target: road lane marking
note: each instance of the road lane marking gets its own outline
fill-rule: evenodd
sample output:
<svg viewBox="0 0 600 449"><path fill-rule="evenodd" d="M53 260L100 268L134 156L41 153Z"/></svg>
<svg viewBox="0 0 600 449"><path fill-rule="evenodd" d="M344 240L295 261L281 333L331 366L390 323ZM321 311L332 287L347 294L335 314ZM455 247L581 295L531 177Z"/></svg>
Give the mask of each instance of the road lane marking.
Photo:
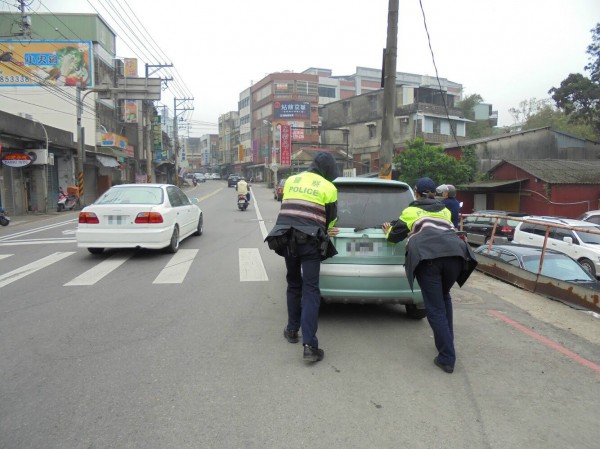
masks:
<svg viewBox="0 0 600 449"><path fill-rule="evenodd" d="M516 329L533 338L539 341L545 345L565 355L581 365L588 367L595 371L600 373L600 365L590 361L571 351L557 343L543 336L494 310L488 310L489 314L503 321Z"/></svg>
<svg viewBox="0 0 600 449"><path fill-rule="evenodd" d="M173 255L168 263L155 279L152 284L167 284L182 283L185 278L198 251L198 249L181 249Z"/></svg>
<svg viewBox="0 0 600 449"><path fill-rule="evenodd" d="M5 241L14 239L14 238L35 233L40 232L59 227L69 224L78 222L78 218L66 221L48 225L43 226L24 231L18 232L1 237L0 236L0 241Z"/></svg>
<svg viewBox="0 0 600 449"><path fill-rule="evenodd" d="M13 254L4 254L0 255L0 260L6 258L13 256Z"/></svg>
<svg viewBox="0 0 600 449"><path fill-rule="evenodd" d="M263 239L264 242L264 240L268 234L265 224L259 209L258 202L255 195L251 195L254 201L254 206L259 225Z"/></svg>
<svg viewBox="0 0 600 449"><path fill-rule="evenodd" d="M92 268L83 273L64 285L65 286L88 285L93 285L102 279L120 266L130 258L133 253L129 253L127 254L118 254L111 256Z"/></svg>
<svg viewBox="0 0 600 449"><path fill-rule="evenodd" d="M0 240L0 247L6 246L29 245L45 244L66 243L76 243L76 239L66 238L55 238L51 239L40 239L22 240L18 240L2 242Z"/></svg>
<svg viewBox="0 0 600 449"><path fill-rule="evenodd" d="M50 255L0 276L0 288L1 288L24 277L59 261L75 253L76 252L57 252Z"/></svg>
<svg viewBox="0 0 600 449"><path fill-rule="evenodd" d="M268 281L268 277L259 252L258 248L239 248L239 264L240 280L241 282L264 281Z"/></svg>

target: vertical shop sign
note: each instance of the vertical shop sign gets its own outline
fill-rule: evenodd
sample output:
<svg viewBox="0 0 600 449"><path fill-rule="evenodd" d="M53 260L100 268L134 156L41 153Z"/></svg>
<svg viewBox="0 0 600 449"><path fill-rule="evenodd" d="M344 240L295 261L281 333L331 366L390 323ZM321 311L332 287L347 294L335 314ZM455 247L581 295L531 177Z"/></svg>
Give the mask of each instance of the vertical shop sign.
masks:
<svg viewBox="0 0 600 449"><path fill-rule="evenodd" d="M284 166L291 165L291 127L288 125L282 125L281 128L280 143L281 147L280 156L281 156L280 160L280 164Z"/></svg>

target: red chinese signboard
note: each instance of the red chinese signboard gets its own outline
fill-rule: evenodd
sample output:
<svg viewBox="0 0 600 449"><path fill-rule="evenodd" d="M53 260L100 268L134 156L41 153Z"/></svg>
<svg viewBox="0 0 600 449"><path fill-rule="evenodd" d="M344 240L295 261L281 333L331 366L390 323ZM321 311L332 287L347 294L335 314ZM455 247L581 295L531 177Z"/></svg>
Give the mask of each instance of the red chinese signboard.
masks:
<svg viewBox="0 0 600 449"><path fill-rule="evenodd" d="M280 146L281 150L280 155L280 164L284 166L287 165L291 165L291 127L288 125L281 125Z"/></svg>

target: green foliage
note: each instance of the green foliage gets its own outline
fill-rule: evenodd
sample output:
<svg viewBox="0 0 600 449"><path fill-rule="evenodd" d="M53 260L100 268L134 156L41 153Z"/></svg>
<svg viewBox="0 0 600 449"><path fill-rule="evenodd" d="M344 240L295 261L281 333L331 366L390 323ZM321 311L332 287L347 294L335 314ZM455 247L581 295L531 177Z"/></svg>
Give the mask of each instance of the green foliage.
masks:
<svg viewBox="0 0 600 449"><path fill-rule="evenodd" d="M584 124L570 123L568 115L550 105L546 105L534 115L530 116L521 129L524 130L535 129L549 126L553 129L574 135L580 137L592 140L596 138L593 128L589 125Z"/></svg>
<svg viewBox="0 0 600 449"><path fill-rule="evenodd" d="M592 73L590 79L581 74L571 74L561 82L560 87L552 87L549 91L557 107L565 112L569 117L569 123L574 124L583 124L592 127L597 138L600 138L600 23L592 30L592 44L588 46L587 51L591 62L584 68Z"/></svg>
<svg viewBox="0 0 600 449"><path fill-rule="evenodd" d="M459 185L471 181L474 177L477 159L472 148L464 150L463 159L459 161L452 157L447 155L440 146L433 146L426 144L422 138L418 138L407 142L408 148L394 158L393 162L400 166L400 173L399 180L403 181L412 186L420 178L426 176L431 178L438 184L447 183L455 185Z"/></svg>

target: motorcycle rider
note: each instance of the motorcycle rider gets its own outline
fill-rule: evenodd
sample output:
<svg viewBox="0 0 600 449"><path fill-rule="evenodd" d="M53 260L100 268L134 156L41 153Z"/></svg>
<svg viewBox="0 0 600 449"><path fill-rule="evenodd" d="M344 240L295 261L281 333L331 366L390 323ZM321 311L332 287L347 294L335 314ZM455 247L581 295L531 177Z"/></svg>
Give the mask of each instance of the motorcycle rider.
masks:
<svg viewBox="0 0 600 449"><path fill-rule="evenodd" d="M248 202L250 202L250 190L248 184L245 180L245 178L240 178L236 185L236 189L238 193L238 195L245 195Z"/></svg>

